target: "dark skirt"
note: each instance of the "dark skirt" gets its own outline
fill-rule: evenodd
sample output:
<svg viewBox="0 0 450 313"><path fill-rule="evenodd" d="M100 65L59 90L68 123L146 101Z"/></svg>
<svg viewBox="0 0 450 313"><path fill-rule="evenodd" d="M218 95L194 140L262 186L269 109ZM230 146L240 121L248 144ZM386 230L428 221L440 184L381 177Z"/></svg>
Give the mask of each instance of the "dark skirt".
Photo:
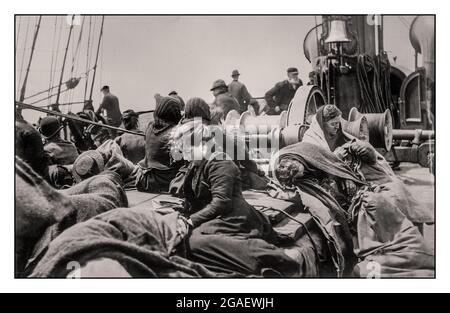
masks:
<svg viewBox="0 0 450 313"><path fill-rule="evenodd" d="M211 271L224 274L235 274L252 275L268 277L279 277L294 276L299 271L299 264L293 259L285 254L283 250L268 242L259 238L248 238L244 236L237 235L215 234L206 234L202 233L201 228L196 228L192 233L189 239L189 259L202 264Z"/></svg>
<svg viewBox="0 0 450 313"><path fill-rule="evenodd" d="M170 183L176 176L178 172L178 168L161 169L149 168L144 168L139 166L137 170L136 185L137 190L143 192L153 193L164 192L168 192Z"/></svg>

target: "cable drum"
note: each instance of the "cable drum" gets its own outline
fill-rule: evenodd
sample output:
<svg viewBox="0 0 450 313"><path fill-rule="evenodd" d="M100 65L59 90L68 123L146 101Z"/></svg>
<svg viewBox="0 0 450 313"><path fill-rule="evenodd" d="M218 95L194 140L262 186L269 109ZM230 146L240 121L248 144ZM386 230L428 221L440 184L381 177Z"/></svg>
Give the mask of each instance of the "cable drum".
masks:
<svg viewBox="0 0 450 313"><path fill-rule="evenodd" d="M348 121L342 120L342 127L345 132L359 139L360 140L370 142L370 138L369 127L367 119L365 116L360 117L354 121L350 122Z"/></svg>
<svg viewBox="0 0 450 313"><path fill-rule="evenodd" d="M280 115L275 115L253 116L249 111L242 113L242 114L239 120L239 125L241 129L248 133L257 134L267 134L271 132L275 128L279 128L284 129L287 125L287 112L283 111Z"/></svg>
<svg viewBox="0 0 450 313"><path fill-rule="evenodd" d="M383 113L377 113L361 114L354 106L350 111L348 121L353 122L360 118L364 116L367 119L369 131L369 135L370 143L376 148L382 148L388 151L391 149L393 140L393 125L392 116L390 110L388 109Z"/></svg>

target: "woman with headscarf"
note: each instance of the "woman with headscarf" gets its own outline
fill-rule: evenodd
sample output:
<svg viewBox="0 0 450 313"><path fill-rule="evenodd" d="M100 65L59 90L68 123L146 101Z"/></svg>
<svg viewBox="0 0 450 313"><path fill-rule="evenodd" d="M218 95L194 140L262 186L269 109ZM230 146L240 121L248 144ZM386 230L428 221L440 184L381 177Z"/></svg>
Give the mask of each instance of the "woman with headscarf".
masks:
<svg viewBox="0 0 450 313"><path fill-rule="evenodd" d="M228 152L230 156L240 170L243 190L250 189L255 189L260 190L265 188L268 182L264 173L250 157L246 144L242 137L234 133L226 133L221 125L213 125L212 128L219 129L224 136L222 141L223 145L222 150ZM194 120L199 119L204 125L211 125L211 114L209 105L202 98L192 98L186 103L185 110L185 114L184 118L181 122L181 124L185 124ZM186 171L186 167L183 167L175 180L171 184L171 193L175 195L182 195L182 190L180 184Z"/></svg>
<svg viewBox="0 0 450 313"><path fill-rule="evenodd" d="M344 144L348 143L353 146L353 150L359 154L366 163L375 163L376 159L376 153L372 146L367 142L360 140L345 132L342 128L342 112L334 105L328 104L319 108L310 126L304 135L302 141L320 146L334 153L342 159L346 157L347 153L343 147Z"/></svg>
<svg viewBox="0 0 450 313"><path fill-rule="evenodd" d="M185 123L197 118L201 119L203 123L208 124L210 124L211 120L211 114L209 106L203 99L198 97L195 97L188 100L185 106L184 117L181 123Z"/></svg>
<svg viewBox="0 0 450 313"><path fill-rule="evenodd" d="M140 161L145 157L145 137L143 136L128 133L124 133L114 139L115 141L120 147L125 158L136 164ZM127 110L123 112L122 119L123 124L125 129L138 133L143 133L139 128L139 115L132 110Z"/></svg>
<svg viewBox="0 0 450 313"><path fill-rule="evenodd" d="M204 264L207 268L220 273L238 273L246 275L267 275L275 273L282 275L289 275L298 271L299 265L273 244L277 242L277 237L270 224L268 219L244 200L242 193L240 173L238 168L218 143L223 138L219 128L211 128L198 121L193 121L184 125L182 130L175 134L173 143L178 143L177 147L185 160L190 161L184 185L185 205L183 212L187 219L182 229L189 228L192 232L189 241L189 256L191 260Z"/></svg>
<svg viewBox="0 0 450 313"><path fill-rule="evenodd" d="M366 277L370 274L370 263L375 261L379 264L377 275L383 277L432 276L434 268L433 256L423 237L410 220L410 208L415 206L414 200L406 194L404 186L394 181L386 182L390 177L374 171L369 167L354 167L355 163L364 164L358 152L353 150L351 145L343 145L347 155L343 160L320 146L309 143L301 142L282 149L273 164L276 176L283 185L299 187L302 199L312 215L325 226L331 219L334 228L329 228L330 233L339 227L342 231L333 235L335 243L341 241L341 246L347 249L353 246L353 251L358 260L354 272L355 276ZM318 200L328 209L324 210L306 202L311 195ZM353 230L350 238L348 229ZM350 191L349 186L353 187Z"/></svg>
<svg viewBox="0 0 450 313"><path fill-rule="evenodd" d="M182 163L174 161L171 157L169 144L170 135L174 127L178 124L181 119L181 110L179 102L175 99L171 97L163 97L157 102L154 114L154 121L149 124L146 131L145 140L145 156L143 160L138 163L138 167L136 182L137 190L147 192L165 192L169 190L169 185L171 181L176 175Z"/></svg>

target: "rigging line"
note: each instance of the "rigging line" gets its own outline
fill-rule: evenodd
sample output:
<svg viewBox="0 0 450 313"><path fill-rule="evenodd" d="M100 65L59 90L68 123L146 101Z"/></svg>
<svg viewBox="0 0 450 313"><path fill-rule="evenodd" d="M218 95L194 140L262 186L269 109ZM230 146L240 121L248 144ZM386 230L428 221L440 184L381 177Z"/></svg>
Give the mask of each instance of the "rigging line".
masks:
<svg viewBox="0 0 450 313"><path fill-rule="evenodd" d="M53 74L54 76L53 69L54 65L55 49L56 38L57 28L57 16L55 16L55 20L53 36L52 43L52 54L50 68L50 74L48 90L48 96L50 96L50 92L53 81ZM50 97L48 103L50 104Z"/></svg>
<svg viewBox="0 0 450 313"><path fill-rule="evenodd" d="M102 19L100 31L98 42L96 57L94 66L94 70L91 87L90 93L89 102L92 102L93 89L94 87L97 65L99 53L101 41L103 34L104 19L104 15L103 14Z"/></svg>
<svg viewBox="0 0 450 313"><path fill-rule="evenodd" d="M26 50L24 49L22 56L22 58L20 68L19 79L17 83L17 97L19 97L20 91L19 87L21 83L22 80L23 66L25 55ZM27 19L27 23L25 37L24 46L25 48L28 40L29 26L31 17Z"/></svg>
<svg viewBox="0 0 450 313"><path fill-rule="evenodd" d="M28 78L29 72L31 65L34 53L36 43L39 32L41 22L42 18L42 15L40 15L37 23L35 32L32 45L32 48L28 64L27 69L27 71L25 75L21 91L19 100L22 102L25 96L26 86Z"/></svg>
<svg viewBox="0 0 450 313"><path fill-rule="evenodd" d="M128 133L140 136L145 137L145 133L136 132L132 131L126 129L105 124L81 118L76 115L70 115L62 113L55 111L45 109L21 102L15 101L15 103L19 108L24 109L29 109L57 116L62 117L73 120L90 124L122 132L127 133Z"/></svg>
<svg viewBox="0 0 450 313"><path fill-rule="evenodd" d="M79 61L78 56L79 55L82 38L83 31L85 22L86 16L83 16L82 24L80 28L79 36L75 52L75 55L73 56L72 67L71 72L73 76L74 69L78 69L78 65Z"/></svg>
<svg viewBox="0 0 450 313"><path fill-rule="evenodd" d="M399 16L399 19L404 26L409 30L410 27L408 22L401 16Z"/></svg>
<svg viewBox="0 0 450 313"><path fill-rule="evenodd" d="M73 29L75 15L72 15L72 19L71 26L69 30L68 40L67 41L65 53L63 61L62 69L60 79L58 88L58 92L56 101L56 105L55 107L57 110L59 100L61 87L63 79L64 72L67 55L68 50L72 33Z"/></svg>
<svg viewBox="0 0 450 313"><path fill-rule="evenodd" d="M60 50L60 46L62 34L63 28L64 19L61 19L60 23L58 40L57 45L54 69L52 69L53 73L52 79L51 86L54 86L55 85L56 73L58 62L59 54Z"/></svg>
<svg viewBox="0 0 450 313"><path fill-rule="evenodd" d="M86 55L86 71L89 69L90 65L90 56L89 52L90 48L90 42L92 26L92 16L89 16L89 30L87 42ZM88 73L87 78L85 84L84 94L84 98L82 99L86 100L88 84L89 80L89 75Z"/></svg>
<svg viewBox="0 0 450 313"><path fill-rule="evenodd" d="M16 56L18 44L20 34L21 22L21 16L18 17L18 22L15 24L18 26L16 35L15 48L15 56Z"/></svg>
<svg viewBox="0 0 450 313"><path fill-rule="evenodd" d="M34 104L44 101L48 99L48 97L45 97L30 103L31 105ZM71 89L67 88L61 91L60 90L60 94L64 93L70 90ZM51 98L58 95L58 93L55 93L51 95L50 98Z"/></svg>
<svg viewBox="0 0 450 313"><path fill-rule="evenodd" d="M41 91L38 92L29 96L25 97L24 100L26 100L50 91L54 89L59 87L59 85L54 85L56 86L52 86L48 89ZM84 73L83 74L75 78L82 79L83 79L87 77L87 73L88 73L93 69L89 69L88 72ZM66 81L61 84L63 85L69 82L70 80L70 79Z"/></svg>

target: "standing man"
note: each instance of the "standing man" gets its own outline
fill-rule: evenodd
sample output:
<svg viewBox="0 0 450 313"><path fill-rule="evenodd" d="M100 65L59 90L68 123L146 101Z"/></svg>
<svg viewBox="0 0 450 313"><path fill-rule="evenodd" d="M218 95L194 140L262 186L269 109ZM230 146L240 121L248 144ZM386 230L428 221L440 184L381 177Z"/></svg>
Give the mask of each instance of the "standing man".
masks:
<svg viewBox="0 0 450 313"><path fill-rule="evenodd" d="M106 111L106 115L108 123L113 126L117 127L121 126L122 116L119 104L119 99L115 95L111 94L109 86L103 86L101 90L104 96L99 108L95 114L100 114L104 110Z"/></svg>
<svg viewBox="0 0 450 313"><path fill-rule="evenodd" d="M298 88L304 84L298 77L299 73L297 68L290 67L292 68L288 68L287 73L288 79L278 83L265 94L265 99L267 103L265 110L267 114L271 115L275 115L279 114L283 111L287 110L289 105L295 94Z"/></svg>
<svg viewBox="0 0 450 313"><path fill-rule="evenodd" d="M243 112L247 111L248 105L250 104L251 96L248 91L246 86L242 83L238 81L240 74L238 70L233 70L231 76L233 80L229 85L228 88L230 93L235 97L238 102L240 106L240 110L239 113L243 113Z"/></svg>
<svg viewBox="0 0 450 313"><path fill-rule="evenodd" d="M238 101L236 99L228 90L228 88L224 80L220 79L214 82L211 90L215 98L214 102L210 105L211 115L211 124L220 124L225 120L228 113L233 110L239 111L240 110Z"/></svg>
<svg viewBox="0 0 450 313"><path fill-rule="evenodd" d="M185 106L185 102L184 101L178 94L174 89L173 91L171 91L168 95L178 100L181 106L181 111L184 111Z"/></svg>

